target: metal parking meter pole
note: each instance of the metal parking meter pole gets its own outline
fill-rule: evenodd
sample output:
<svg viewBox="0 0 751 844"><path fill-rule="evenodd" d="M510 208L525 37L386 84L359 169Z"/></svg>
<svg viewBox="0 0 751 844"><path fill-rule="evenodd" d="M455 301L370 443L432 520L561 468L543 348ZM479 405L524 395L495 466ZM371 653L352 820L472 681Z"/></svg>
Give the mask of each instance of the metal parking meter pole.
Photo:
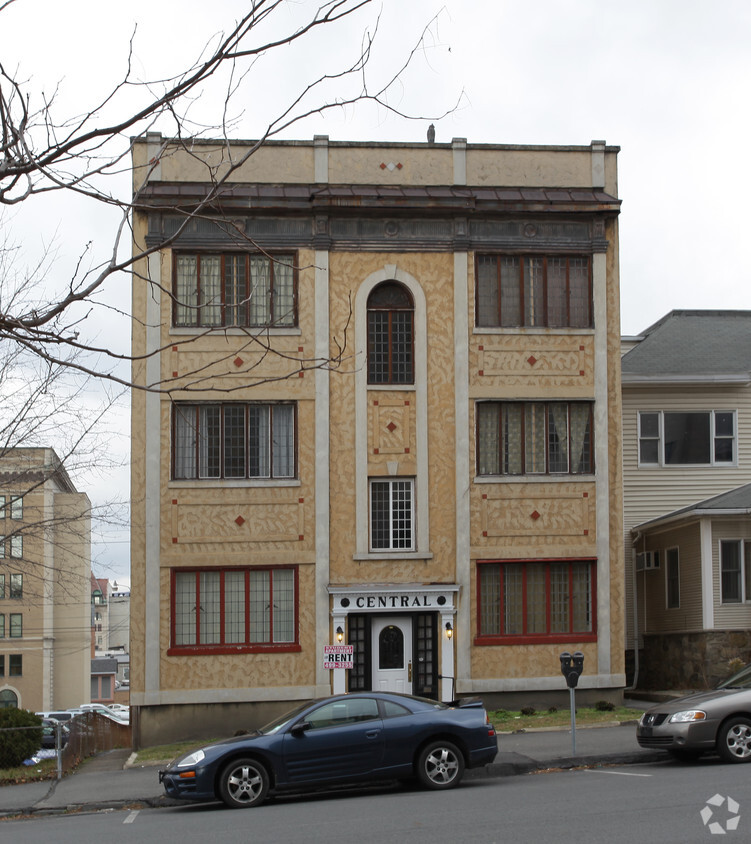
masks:
<svg viewBox="0 0 751 844"><path fill-rule="evenodd" d="M566 680L570 695L571 728L572 738L572 756L576 755L575 690L580 676L583 670L583 664L584 656L582 652L577 651L573 655L568 652L564 652L560 654L561 670Z"/></svg>

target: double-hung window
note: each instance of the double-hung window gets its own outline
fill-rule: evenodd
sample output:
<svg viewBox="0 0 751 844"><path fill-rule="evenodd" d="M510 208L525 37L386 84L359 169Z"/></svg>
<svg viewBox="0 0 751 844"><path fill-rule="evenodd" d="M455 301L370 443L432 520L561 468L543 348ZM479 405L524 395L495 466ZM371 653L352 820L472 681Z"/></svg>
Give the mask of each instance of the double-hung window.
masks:
<svg viewBox="0 0 751 844"><path fill-rule="evenodd" d="M10 638L22 638L23 634L23 615L20 613L11 613L9 616L9 634Z"/></svg>
<svg viewBox="0 0 751 844"><path fill-rule="evenodd" d="M298 650L297 569L292 567L191 570L174 570L172 584L172 647L177 652L181 650L220 652L251 651L269 649Z"/></svg>
<svg viewBox="0 0 751 844"><path fill-rule="evenodd" d="M283 479L296 477L296 404L229 403L217 404L177 404L173 405L173 429L172 450L174 479Z"/></svg>
<svg viewBox="0 0 751 844"><path fill-rule="evenodd" d="M477 402L477 428L476 437L477 473L481 476L494 476L532 474L588 474L594 471L593 405L589 402Z"/></svg>
<svg viewBox="0 0 751 844"><path fill-rule="evenodd" d="M740 540L721 540L720 545L720 571L721 603L740 603L751 600L751 542Z"/></svg>
<svg viewBox="0 0 751 844"><path fill-rule="evenodd" d="M736 424L734 411L713 411L641 411L638 416L639 464L643 466L698 465L734 465L736 458Z"/></svg>
<svg viewBox="0 0 751 844"><path fill-rule="evenodd" d="M288 327L297 325L295 269L295 256L290 254L273 256L243 253L176 253L174 263L174 291L173 318L175 327L227 327L236 326L259 327Z"/></svg>
<svg viewBox="0 0 751 844"><path fill-rule="evenodd" d="M9 657L9 676L22 676L23 658L21 654L11 654Z"/></svg>
<svg viewBox="0 0 751 844"><path fill-rule="evenodd" d="M476 327L517 327L592 328L592 299L591 262L589 256L491 255L478 255L476 263Z"/></svg>
<svg viewBox="0 0 751 844"><path fill-rule="evenodd" d="M568 561L527 560L500 562L482 562L478 564L478 597L479 615L478 644L506 644L542 641L594 641L596 637L595 596L595 560L574 560Z"/></svg>
<svg viewBox="0 0 751 844"><path fill-rule="evenodd" d="M415 551L414 534L414 481L410 479L388 479L370 480L370 546L372 551Z"/></svg>

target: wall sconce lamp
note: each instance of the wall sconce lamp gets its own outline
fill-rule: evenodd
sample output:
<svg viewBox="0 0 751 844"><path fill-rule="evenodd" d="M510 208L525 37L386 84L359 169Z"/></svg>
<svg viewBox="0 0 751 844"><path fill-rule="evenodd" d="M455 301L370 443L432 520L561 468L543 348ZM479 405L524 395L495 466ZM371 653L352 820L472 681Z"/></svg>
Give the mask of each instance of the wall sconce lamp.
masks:
<svg viewBox="0 0 751 844"><path fill-rule="evenodd" d="M342 642L344 634L341 626L337 627L336 632L337 641L340 643Z"/></svg>
<svg viewBox="0 0 751 844"><path fill-rule="evenodd" d="M453 629L451 621L447 621L445 626L446 634L448 639L451 640L453 635Z"/></svg>

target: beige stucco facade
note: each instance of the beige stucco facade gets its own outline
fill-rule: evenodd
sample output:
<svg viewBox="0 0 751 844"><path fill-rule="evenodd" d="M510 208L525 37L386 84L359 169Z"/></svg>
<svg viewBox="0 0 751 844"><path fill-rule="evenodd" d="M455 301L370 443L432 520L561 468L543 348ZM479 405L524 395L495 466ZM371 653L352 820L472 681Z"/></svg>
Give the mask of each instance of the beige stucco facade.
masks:
<svg viewBox="0 0 751 844"><path fill-rule="evenodd" d="M0 680L0 701L33 711L45 711L75 707L90 700L91 611L90 606L90 504L87 496L76 491L53 450L41 448L10 449L0 460L0 491L3 532L0 551L4 556L0 570L0 654L2 661Z"/></svg>
<svg viewBox="0 0 751 844"><path fill-rule="evenodd" d="M258 724L277 710L302 699L392 682L378 665L385 633L405 640L403 690L443 699L478 693L492 703L523 694L553 700L564 694L559 652L581 650L586 656L581 695L617 698L623 685L623 557L621 500L617 150L598 141L583 147L528 147L466 144L368 144L309 141L268 143L252 153L253 143L196 143L189 154L167 139L151 134L134 146L135 247L155 250L138 262L133 288L135 380L154 389L133 391L131 693L136 744ZM296 291L294 324L255 328L175 325L176 255L212 254L294 255ZM184 406L279 405L295 405L295 473L285 478L177 478L175 414ZM479 327L475 314L478 255L585 256L590 270L591 322L585 327ZM592 468L584 473L478 474L476 408L482 403L582 403L591 408ZM207 647L187 645L178 620L198 609L179 603L180 573L202 585L212 573L273 571L282 567L295 571L295 620L292 641L231 646L223 638ZM528 568L585 566L590 580L587 635L489 636L480 620L478 566L517 562ZM410 377L403 383L374 383L369 374L369 321L373 296L392 284L411 302ZM404 478L410 498L409 541L401 550L378 548L373 539L373 487ZM353 646L355 671L324 668L324 646L335 644ZM236 167L216 198L207 198L208 174L225 172ZM206 207L180 231L176 203L187 209L205 201Z"/></svg>

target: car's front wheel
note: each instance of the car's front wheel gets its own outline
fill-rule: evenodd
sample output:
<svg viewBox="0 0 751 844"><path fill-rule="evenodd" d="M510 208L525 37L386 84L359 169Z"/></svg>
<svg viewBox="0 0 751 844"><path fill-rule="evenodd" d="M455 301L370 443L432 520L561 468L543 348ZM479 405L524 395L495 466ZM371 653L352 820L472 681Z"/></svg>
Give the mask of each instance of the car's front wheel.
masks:
<svg viewBox="0 0 751 844"><path fill-rule="evenodd" d="M751 762L751 721L748 717L739 716L730 719L723 724L718 734L717 743L717 752L724 761L737 763L746 762Z"/></svg>
<svg viewBox="0 0 751 844"><path fill-rule="evenodd" d="M417 762L417 776L423 786L432 789L448 789L457 786L462 778L465 768L463 755L455 745L447 741L435 741L425 746L419 754Z"/></svg>
<svg viewBox="0 0 751 844"><path fill-rule="evenodd" d="M263 764L254 759L246 758L241 758L232 761L224 767L220 774L218 783L220 796L223 802L230 808L248 808L258 805L263 802L267 794L269 786L269 776Z"/></svg>

